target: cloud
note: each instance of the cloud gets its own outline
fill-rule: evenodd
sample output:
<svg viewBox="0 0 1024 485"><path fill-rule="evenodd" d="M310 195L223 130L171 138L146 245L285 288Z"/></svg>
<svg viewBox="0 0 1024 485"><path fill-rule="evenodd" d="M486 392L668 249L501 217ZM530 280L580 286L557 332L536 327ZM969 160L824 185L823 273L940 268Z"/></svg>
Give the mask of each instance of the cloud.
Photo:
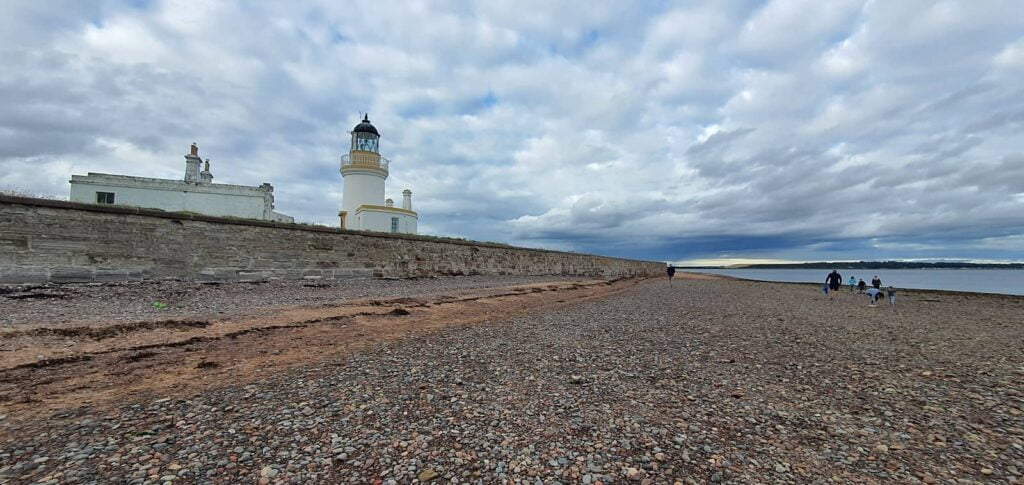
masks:
<svg viewBox="0 0 1024 485"><path fill-rule="evenodd" d="M1024 37L1005 46L993 59L993 63L997 66L1003 68L1017 70L1024 69Z"/></svg>
<svg viewBox="0 0 1024 485"><path fill-rule="evenodd" d="M1024 232L1024 91L1018 82L1024 65L1023 23L1012 1L813 2L803 1L594 4L590 2L380 2L364 5L319 1L294 3L111 1L97 2L7 2L0 28L0 185L64 197L71 173L102 172L177 178L189 143L198 142L219 183L274 184L278 210L309 222L335 224L341 196L338 157L347 150L348 132L365 110L382 133L382 150L392 161L389 197L409 187L426 232L517 244L663 260L723 257L738 259L829 259L974 257L978 259L1024 259L1018 240Z"/></svg>
<svg viewBox="0 0 1024 485"><path fill-rule="evenodd" d="M752 53L759 56L759 60L772 64L793 62L800 59L799 54L809 54L827 46L848 32L865 2L861 0L843 0L828 2L822 2L811 0L775 0L766 3L763 7L752 13L744 23L735 40L736 49L742 53Z"/></svg>

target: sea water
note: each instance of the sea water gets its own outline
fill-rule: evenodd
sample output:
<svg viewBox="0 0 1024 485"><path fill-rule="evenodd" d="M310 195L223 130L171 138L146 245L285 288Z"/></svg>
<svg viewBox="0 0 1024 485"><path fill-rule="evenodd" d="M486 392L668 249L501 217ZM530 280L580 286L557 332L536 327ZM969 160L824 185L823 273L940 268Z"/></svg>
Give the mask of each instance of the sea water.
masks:
<svg viewBox="0 0 1024 485"><path fill-rule="evenodd" d="M1024 295L1024 270L1016 269L885 269L845 270L837 268L842 277L843 289L847 290L850 276L864 280L870 288L872 278L876 275L881 279L883 287L891 285L897 288L928 289L1020 295ZM697 269L685 271L725 275L745 279L765 281L823 283L830 270L814 269Z"/></svg>

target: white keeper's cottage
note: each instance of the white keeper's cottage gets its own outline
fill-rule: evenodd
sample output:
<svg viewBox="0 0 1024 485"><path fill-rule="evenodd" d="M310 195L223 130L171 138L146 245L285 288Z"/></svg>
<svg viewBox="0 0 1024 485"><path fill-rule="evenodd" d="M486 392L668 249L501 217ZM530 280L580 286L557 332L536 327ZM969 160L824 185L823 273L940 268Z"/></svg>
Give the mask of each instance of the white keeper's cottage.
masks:
<svg viewBox="0 0 1024 485"><path fill-rule="evenodd" d="M174 212L192 212L206 215L255 219L282 222L294 222L292 217L274 211L273 187L267 182L257 187L214 183L208 158L202 171L199 166L204 162L199 158L197 144L192 144L189 154L185 155L186 165L184 180L161 179L90 172L86 175L72 175L69 200L76 202L99 204L114 204L156 209Z"/></svg>
<svg viewBox="0 0 1024 485"><path fill-rule="evenodd" d="M417 230L418 214L412 210L411 189L402 190L402 207L395 207L392 198L385 199L385 182L389 174L390 161L380 155L379 145L380 133L370 122L366 115L362 122L355 126L351 133L351 146L348 154L342 156L340 171L343 178L343 195L342 208L339 214L341 228L346 229L382 232L416 234Z"/></svg>

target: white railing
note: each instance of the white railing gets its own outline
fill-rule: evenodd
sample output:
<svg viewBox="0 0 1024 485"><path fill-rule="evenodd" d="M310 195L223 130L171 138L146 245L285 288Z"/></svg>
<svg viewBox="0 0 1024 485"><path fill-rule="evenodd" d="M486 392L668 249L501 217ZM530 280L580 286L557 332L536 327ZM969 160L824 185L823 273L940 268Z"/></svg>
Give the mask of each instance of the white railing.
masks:
<svg viewBox="0 0 1024 485"><path fill-rule="evenodd" d="M386 171L389 169L389 160L376 154L366 153L349 153L341 156L341 168L350 167L370 167L382 169Z"/></svg>

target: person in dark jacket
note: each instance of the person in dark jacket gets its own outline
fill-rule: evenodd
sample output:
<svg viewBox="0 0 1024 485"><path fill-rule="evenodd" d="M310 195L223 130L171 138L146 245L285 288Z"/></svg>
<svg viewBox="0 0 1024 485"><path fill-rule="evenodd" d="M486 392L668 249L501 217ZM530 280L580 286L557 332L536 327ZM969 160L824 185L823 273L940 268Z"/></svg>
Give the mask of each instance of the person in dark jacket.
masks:
<svg viewBox="0 0 1024 485"><path fill-rule="evenodd" d="M833 270L832 272L827 275L825 283L828 285L828 289L834 294L834 292L838 291L842 283L842 277L837 270Z"/></svg>
<svg viewBox="0 0 1024 485"><path fill-rule="evenodd" d="M863 279L860 279L857 286L858 290L858 293L864 293L867 287L867 285Z"/></svg>
<svg viewBox="0 0 1024 485"><path fill-rule="evenodd" d="M871 285L876 289L881 289L882 283L880 279L876 274L871 281Z"/></svg>
<svg viewBox="0 0 1024 485"><path fill-rule="evenodd" d="M668 266L667 271L666 271L670 285L671 287L672 285L672 280L674 276L675 272L675 268L671 266Z"/></svg>

